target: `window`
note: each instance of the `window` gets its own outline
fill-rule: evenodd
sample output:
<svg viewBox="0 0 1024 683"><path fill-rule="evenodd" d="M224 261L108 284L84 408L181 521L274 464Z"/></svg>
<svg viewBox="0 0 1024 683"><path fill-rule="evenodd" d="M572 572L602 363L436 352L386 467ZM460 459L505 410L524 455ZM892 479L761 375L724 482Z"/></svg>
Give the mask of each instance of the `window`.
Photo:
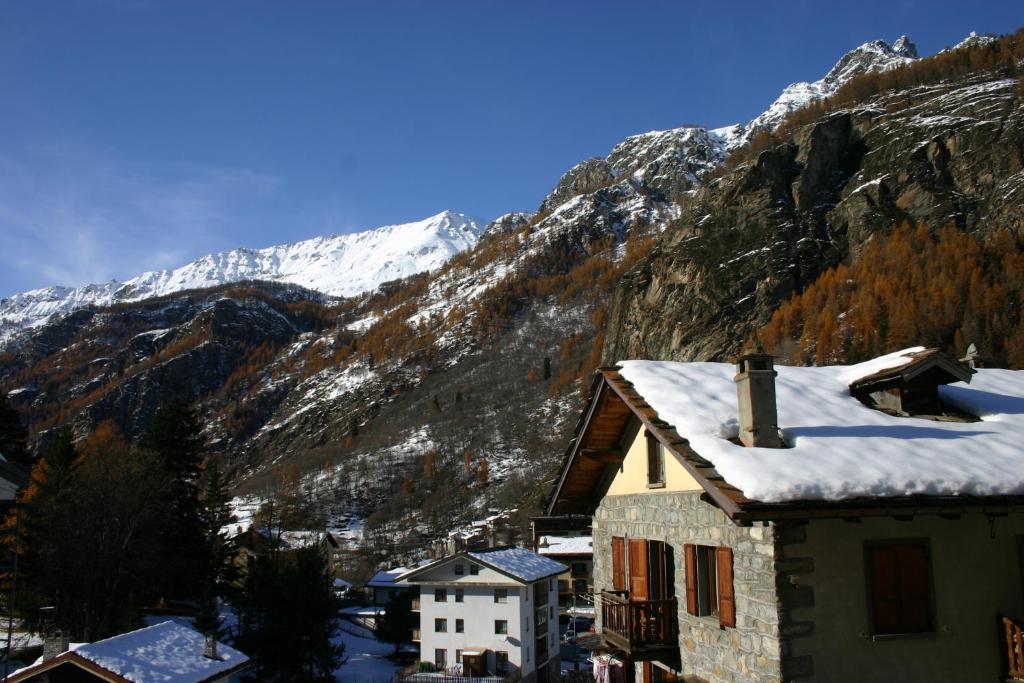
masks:
<svg viewBox="0 0 1024 683"><path fill-rule="evenodd" d="M447 632L447 618L435 618L435 632L440 633Z"/></svg>
<svg viewBox="0 0 1024 683"><path fill-rule="evenodd" d="M460 603L464 601L464 590L461 588L455 588L455 602Z"/></svg>
<svg viewBox="0 0 1024 683"><path fill-rule="evenodd" d="M469 565L470 575L478 575L480 570L479 566L475 564L471 564Z"/></svg>
<svg viewBox="0 0 1024 683"><path fill-rule="evenodd" d="M929 549L927 543L922 541L906 541L894 543L870 543L866 548L867 573L869 586L869 605L873 635L886 635L930 632L934 630L932 604Z"/></svg>
<svg viewBox="0 0 1024 683"><path fill-rule="evenodd" d="M529 627L530 620L529 622L529 617L525 617L525 632L529 633L530 625Z"/></svg>
<svg viewBox="0 0 1024 683"><path fill-rule="evenodd" d="M508 672L508 652L502 651L495 651L495 665L496 673L503 674Z"/></svg>
<svg viewBox="0 0 1024 683"><path fill-rule="evenodd" d="M555 611L553 606L549 606L549 619L554 619L555 617Z"/></svg>
<svg viewBox="0 0 1024 683"><path fill-rule="evenodd" d="M455 621L455 633L464 633L464 620L458 617Z"/></svg>
<svg viewBox="0 0 1024 683"><path fill-rule="evenodd" d="M507 627L507 620L495 620L495 634L499 634L503 635L508 633Z"/></svg>
<svg viewBox="0 0 1024 683"><path fill-rule="evenodd" d="M571 567L572 575L575 576L585 576L587 572L586 564L581 562L574 562Z"/></svg>
<svg viewBox="0 0 1024 683"><path fill-rule="evenodd" d="M436 668L442 670L446 668L446 649L435 649L435 656L434 661Z"/></svg>
<svg viewBox="0 0 1024 683"><path fill-rule="evenodd" d="M508 593L507 589L494 589L494 603L507 603Z"/></svg>
<svg viewBox="0 0 1024 683"><path fill-rule="evenodd" d="M530 660L530 650L528 646L525 649L525 661L528 663Z"/></svg>
<svg viewBox="0 0 1024 683"><path fill-rule="evenodd" d="M454 571L455 575L459 576L464 575L464 565L461 563L456 563L454 566Z"/></svg>
<svg viewBox="0 0 1024 683"><path fill-rule="evenodd" d="M455 652L455 663L460 664L462 663L462 652L464 652L460 649L456 649Z"/></svg>
<svg viewBox="0 0 1024 683"><path fill-rule="evenodd" d="M684 548L685 556L686 605L688 613L699 616L717 616L721 626L735 627L735 604L733 582L733 555L732 548L686 544Z"/></svg>
<svg viewBox="0 0 1024 683"><path fill-rule="evenodd" d="M645 434L647 442L648 487L660 487L665 486L664 447L652 433L645 430Z"/></svg>
<svg viewBox="0 0 1024 683"><path fill-rule="evenodd" d="M435 589L435 602L447 602L447 589L443 588Z"/></svg>

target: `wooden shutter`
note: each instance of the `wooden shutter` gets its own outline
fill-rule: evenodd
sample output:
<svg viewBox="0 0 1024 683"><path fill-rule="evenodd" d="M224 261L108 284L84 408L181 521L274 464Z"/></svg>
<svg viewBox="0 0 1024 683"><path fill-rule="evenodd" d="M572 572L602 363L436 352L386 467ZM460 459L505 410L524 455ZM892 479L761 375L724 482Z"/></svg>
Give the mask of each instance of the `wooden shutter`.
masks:
<svg viewBox="0 0 1024 683"><path fill-rule="evenodd" d="M684 544L684 565L686 593L686 609L688 613L694 615L698 614L697 573L696 546L693 544Z"/></svg>
<svg viewBox="0 0 1024 683"><path fill-rule="evenodd" d="M623 537L612 537L612 564L613 590L620 591L626 590L625 558L624 541Z"/></svg>
<svg viewBox="0 0 1024 683"><path fill-rule="evenodd" d="M666 599L666 566L665 545L662 541L648 541L648 552L649 578L648 585L649 599L654 600Z"/></svg>
<svg viewBox="0 0 1024 683"><path fill-rule="evenodd" d="M717 547L716 552L718 587L718 605L720 625L724 627L735 627L736 623L734 583L733 574L733 550L728 547Z"/></svg>
<svg viewBox="0 0 1024 683"><path fill-rule="evenodd" d="M647 542L643 539L629 539L629 552L628 567L630 600L649 600L648 579Z"/></svg>
<svg viewBox="0 0 1024 683"><path fill-rule="evenodd" d="M932 630L931 598L927 551L924 545L902 545L897 548L898 563L900 570L900 586L902 597L901 605L903 628L903 632L909 633L928 632Z"/></svg>
<svg viewBox="0 0 1024 683"><path fill-rule="evenodd" d="M871 586L871 603L874 633L879 634L914 633L932 631L931 601L927 551L923 544L896 544L871 548L869 555Z"/></svg>

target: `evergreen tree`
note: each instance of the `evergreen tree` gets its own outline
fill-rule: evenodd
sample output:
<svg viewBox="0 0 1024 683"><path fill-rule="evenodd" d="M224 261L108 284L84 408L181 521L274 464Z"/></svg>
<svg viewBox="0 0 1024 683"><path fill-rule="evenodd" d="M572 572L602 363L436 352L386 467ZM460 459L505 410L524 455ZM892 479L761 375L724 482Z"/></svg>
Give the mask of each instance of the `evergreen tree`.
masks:
<svg viewBox="0 0 1024 683"><path fill-rule="evenodd" d="M201 468L205 444L200 423L193 409L183 402L175 400L157 411L140 441L140 447L154 454L162 468L172 509L172 522L162 532L163 541L167 546L168 558L160 588L166 595L180 597L196 597L206 562L206 553L200 519L199 487Z"/></svg>
<svg viewBox="0 0 1024 683"><path fill-rule="evenodd" d="M324 553L317 546L288 552L271 552L259 558L248 573L243 592L236 604L240 633L236 643L255 658L258 676L262 679L296 681L334 681L333 672L340 665L344 647L332 640L337 634L337 612L339 605L332 588L332 579Z"/></svg>
<svg viewBox="0 0 1024 683"><path fill-rule="evenodd" d="M218 626L217 598L228 594L236 573L231 562L235 550L226 529L235 519L230 506L230 497L219 469L213 467L207 474L198 512L201 531L206 555L200 583L201 595L200 599L201 609L196 626L205 633L215 633Z"/></svg>
<svg viewBox="0 0 1024 683"><path fill-rule="evenodd" d="M377 637L383 641L394 645L396 655L401 644L411 642L412 631L416 624L415 616L412 609L412 598L408 591L404 591L395 594L387 605L384 614L377 628Z"/></svg>
<svg viewBox="0 0 1024 683"><path fill-rule="evenodd" d="M28 469L31 465L31 458L27 449L27 443L28 433L21 421L19 414L10 404L8 398L5 394L0 394L0 453L6 460L20 465Z"/></svg>

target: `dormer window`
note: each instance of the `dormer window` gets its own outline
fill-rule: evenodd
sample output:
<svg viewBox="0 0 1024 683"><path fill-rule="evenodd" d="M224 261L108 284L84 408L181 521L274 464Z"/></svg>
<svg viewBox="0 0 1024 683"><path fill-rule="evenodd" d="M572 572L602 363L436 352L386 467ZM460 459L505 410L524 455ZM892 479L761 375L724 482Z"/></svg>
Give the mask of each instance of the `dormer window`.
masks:
<svg viewBox="0 0 1024 683"><path fill-rule="evenodd" d="M908 353L900 358L903 362L852 381L849 385L850 393L868 406L892 415L904 417L910 416L940 420L963 421L976 421L976 417L964 414L943 403L939 391L941 385L962 381L968 383L974 370L937 349L929 349Z"/></svg>

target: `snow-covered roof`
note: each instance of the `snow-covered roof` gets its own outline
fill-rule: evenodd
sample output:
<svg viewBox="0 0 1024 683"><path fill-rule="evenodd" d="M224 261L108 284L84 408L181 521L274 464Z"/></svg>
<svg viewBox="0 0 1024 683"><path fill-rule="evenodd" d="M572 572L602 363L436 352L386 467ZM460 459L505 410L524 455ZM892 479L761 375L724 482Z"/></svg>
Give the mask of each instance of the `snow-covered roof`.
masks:
<svg viewBox="0 0 1024 683"><path fill-rule="evenodd" d="M510 547L466 552L467 556L471 557L496 570L526 583L531 583L567 571L568 567L560 563L521 547Z"/></svg>
<svg viewBox="0 0 1024 683"><path fill-rule="evenodd" d="M415 567L406 567L402 566L389 569L380 570L365 584L370 587L389 588L407 588L408 586L397 584L396 586L396 581L400 576L417 568L430 564L430 561L419 562Z"/></svg>
<svg viewBox="0 0 1024 683"><path fill-rule="evenodd" d="M592 536L563 537L559 536L541 536L538 545L538 553L546 556L591 555L593 551L593 545Z"/></svg>
<svg viewBox="0 0 1024 683"><path fill-rule="evenodd" d="M171 620L82 646L60 657L84 659L121 678L138 683L200 683L244 666L250 660L245 654L222 643L218 643L216 660L204 656L205 636L196 630ZM55 659L39 664L48 668L59 662ZM37 667L22 670L19 674L28 674Z"/></svg>
<svg viewBox="0 0 1024 683"><path fill-rule="evenodd" d="M622 361L620 373L666 422L671 424L699 456L711 462L718 473L750 499L770 503L803 500L839 500L860 497L887 497L919 494L950 496L1024 495L1024 371L980 369L968 385L961 382L939 387L942 400L980 418L980 422L947 422L889 415L864 405L850 394L849 382L901 364L901 358L918 347L854 366L804 367L776 366L778 418L788 449L746 448L728 440L738 434L738 413L733 364Z"/></svg>

